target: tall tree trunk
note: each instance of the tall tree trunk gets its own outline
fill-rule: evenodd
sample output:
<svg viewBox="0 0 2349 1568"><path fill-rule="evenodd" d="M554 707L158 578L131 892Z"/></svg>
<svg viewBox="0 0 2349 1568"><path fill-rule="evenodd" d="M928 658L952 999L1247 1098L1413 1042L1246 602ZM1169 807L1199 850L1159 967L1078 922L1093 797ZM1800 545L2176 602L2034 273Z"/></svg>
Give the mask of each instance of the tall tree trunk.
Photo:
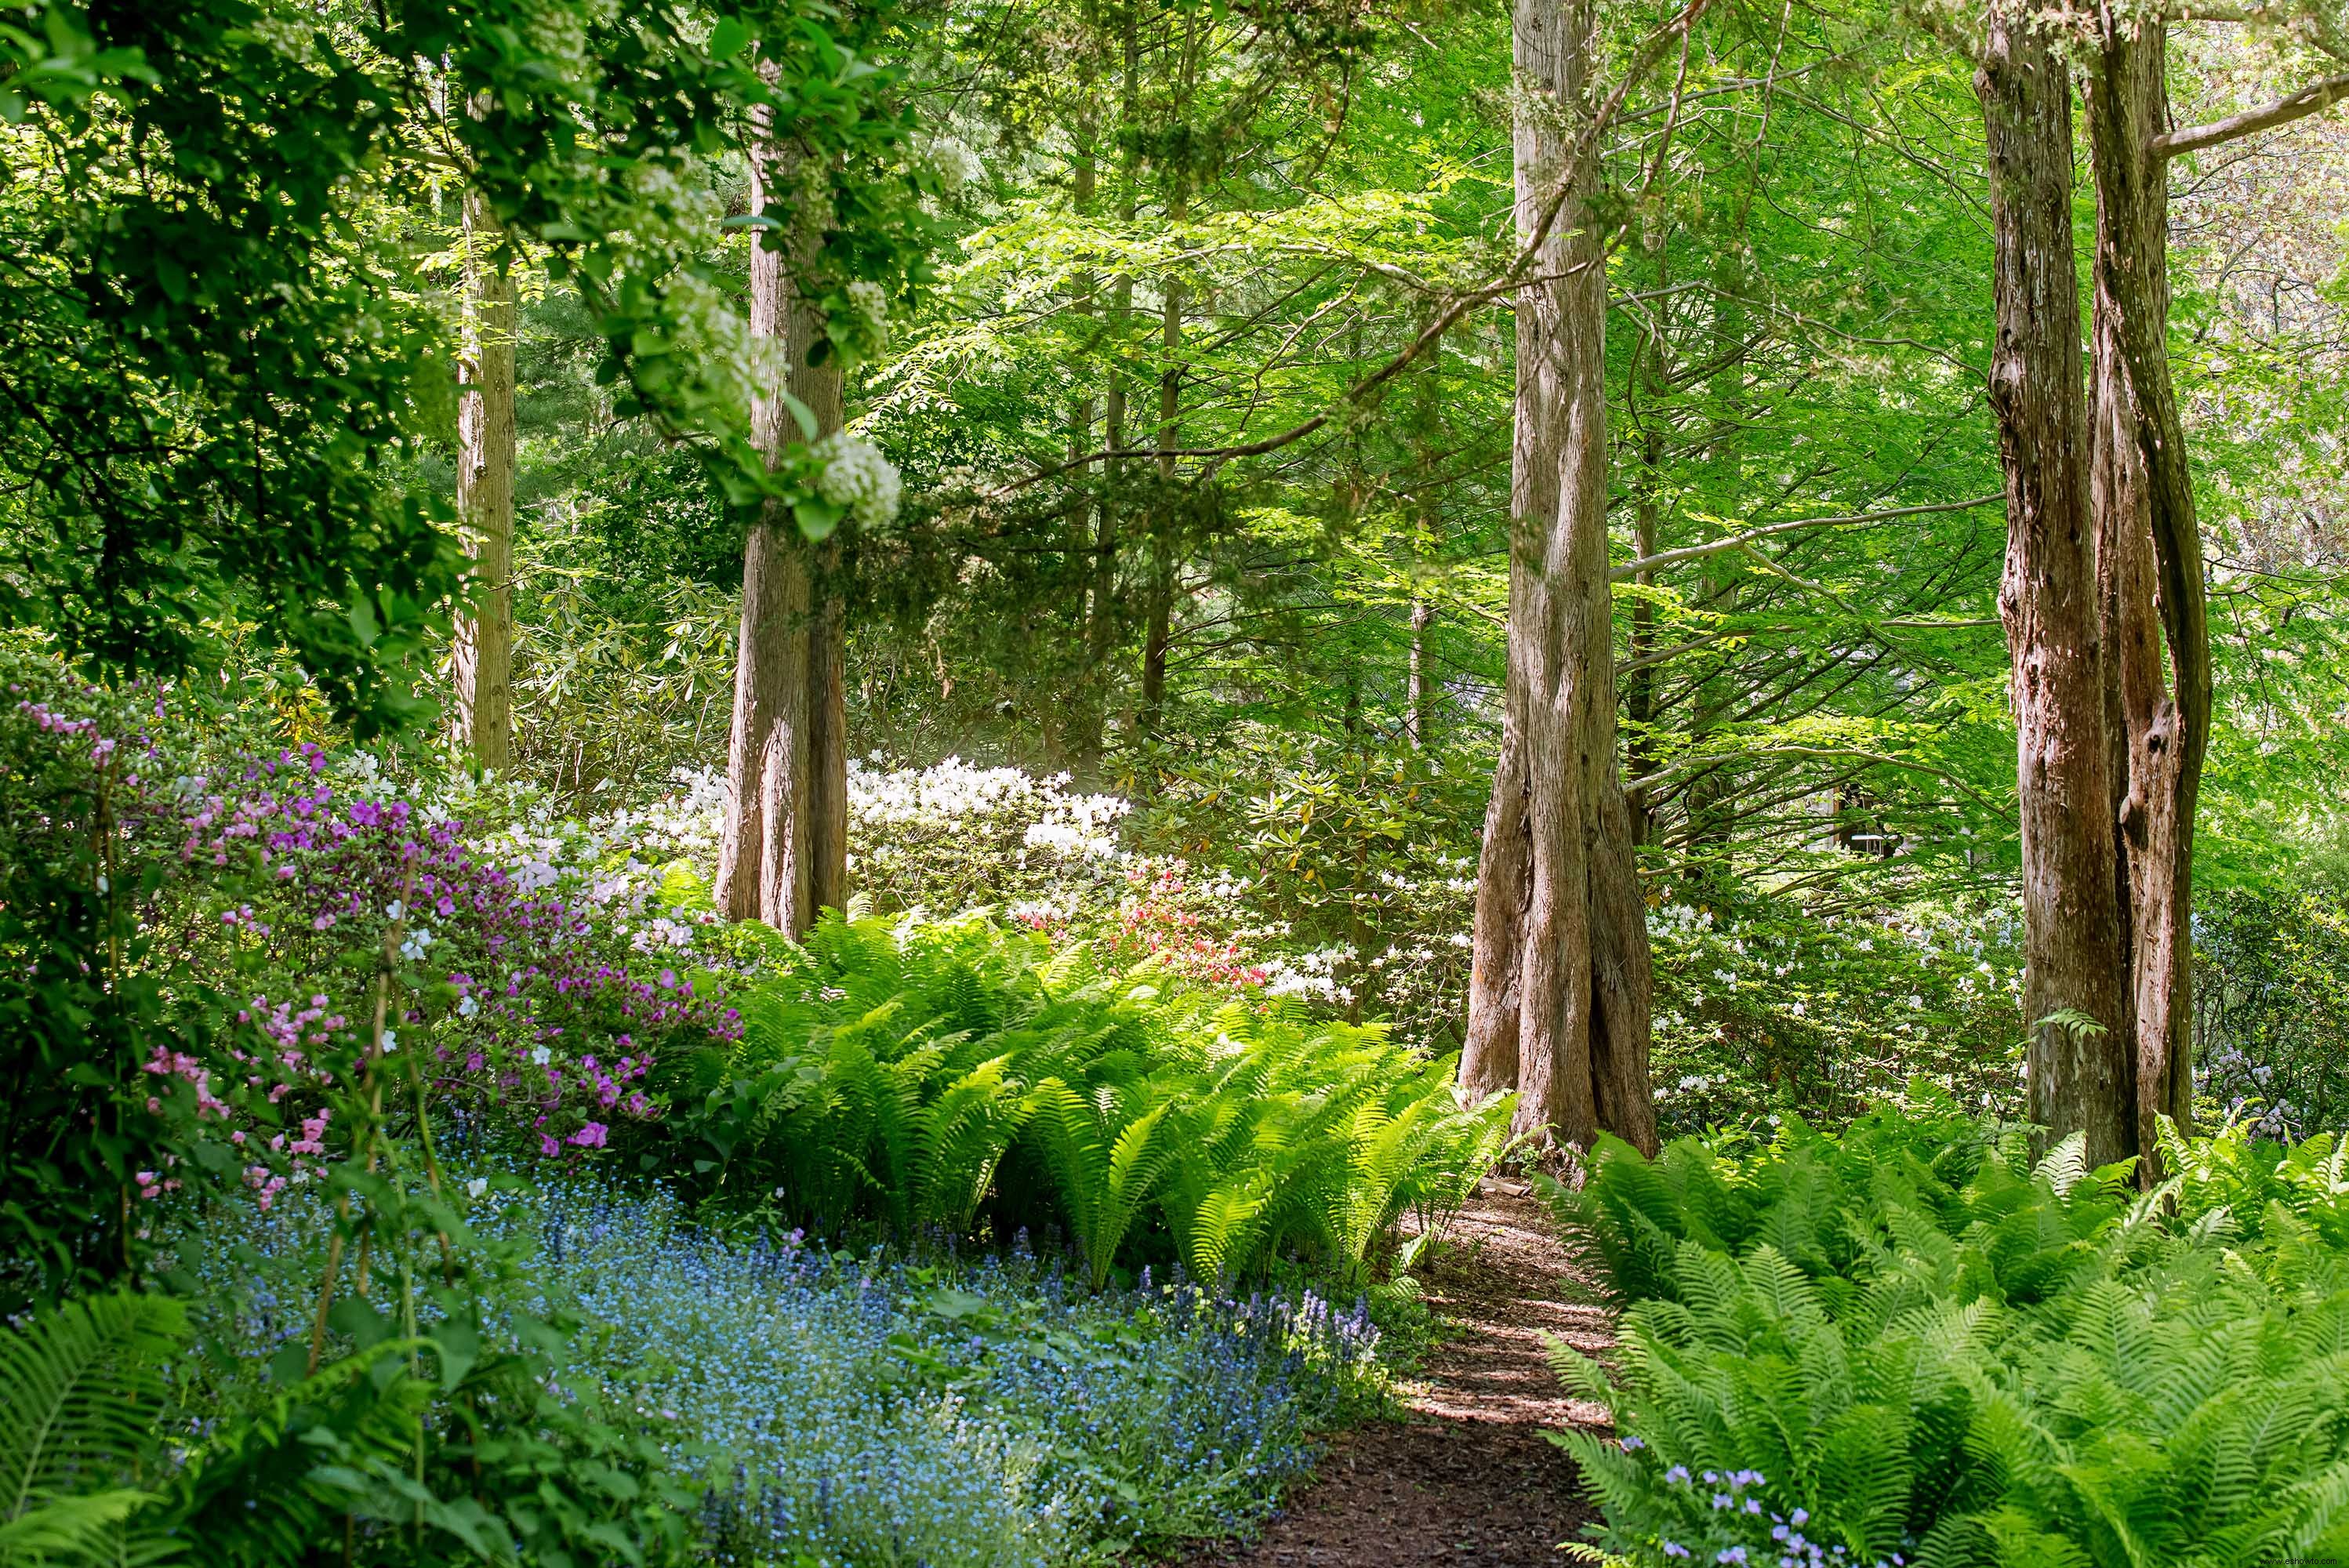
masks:
<svg viewBox="0 0 2349 1568"><path fill-rule="evenodd" d="M1744 468L1737 443L1745 421L1744 400L1747 387L1746 213L1742 205L1725 216L1715 236L1711 353L1716 365L1708 381L1713 407L1707 470L1712 508L1723 518L1736 518L1744 507ZM1732 842L1737 814L1738 775L1726 764L1702 768L1685 786L1685 872L1691 882L1717 900L1727 896L1733 878ZM1706 655L1708 668L1691 702L1690 741L1692 748L1707 745L1733 716L1744 687L1743 655L1733 641L1723 640ZM1738 613L1742 579L1733 553L1706 556L1699 566L1694 601L1710 616L1729 617Z"/></svg>
<svg viewBox="0 0 2349 1568"><path fill-rule="evenodd" d="M1434 619L1433 606L1426 600L1423 576L1429 569L1429 558L1439 547L1442 521L1434 469L1442 405L1443 342L1440 335L1425 353L1426 364L1419 377L1414 425L1415 466L1418 489L1412 537L1413 595L1408 611L1410 630L1403 720L1407 744L1415 752L1433 743L1435 684L1432 678L1428 634Z"/></svg>
<svg viewBox="0 0 2349 1568"><path fill-rule="evenodd" d="M807 816L808 900L803 919L787 929L802 933L819 910L844 908L847 898L847 738L844 696L846 638L842 531L836 531L819 545L808 547L811 602L807 659L809 751L803 809ZM819 439L840 431L844 426L844 377L836 358L819 366L809 364L809 352L824 333L825 320L812 301L794 296L791 317L789 390L813 414ZM803 211L796 232L802 267L812 268L821 246L821 235Z"/></svg>
<svg viewBox="0 0 2349 1568"><path fill-rule="evenodd" d="M2212 700L2201 549L2185 437L2168 362L2168 162L2152 140L2169 129L2165 78L2166 29L2158 19L2124 21L2106 15L2086 98L2097 210L2093 327L2093 495L2099 541L2100 611L2110 687L2113 812L2127 896L2134 1023L2134 1149L2144 1157L2143 1178L2153 1178L2157 1115L2191 1121L2190 892L2193 827Z"/></svg>
<svg viewBox="0 0 2349 1568"><path fill-rule="evenodd" d="M1408 655L1404 722L1407 744L1413 751L1423 750L1433 738L1433 686L1430 677L1427 634L1433 619L1433 606L1424 599L1414 597L1409 606L1410 640Z"/></svg>
<svg viewBox="0 0 2349 1568"><path fill-rule="evenodd" d="M1654 603L1644 593L1633 601L1626 658L1631 671L1624 702L1630 737L1626 748L1628 769L1634 779L1645 777L1655 767L1653 728L1657 715L1655 666L1646 662L1656 647ZM1644 560L1657 553L1659 511L1657 490L1661 478L1664 436L1661 424L1651 424L1643 435L1640 450L1641 472L1635 515L1638 559ZM1626 792L1634 845L1647 843L1653 830L1653 813L1645 789ZM1641 590L1652 589L1654 579L1652 568L1635 573L1634 583Z"/></svg>
<svg viewBox="0 0 2349 1568"><path fill-rule="evenodd" d="M1547 202L1564 187L1567 200L1517 299L1517 366L1506 714L1480 874L1463 1089L1474 1095L1516 1086L1518 1127L1586 1147L1602 1128L1651 1151L1657 1140L1648 1073L1650 956L1616 751L1616 701L1608 560L1604 337L1607 298L1603 253L1590 208L1597 191L1597 159L1573 138L1587 119L1595 11L1589 0L1517 0L1513 25L1514 62L1527 104L1516 121L1516 211L1520 238L1530 242Z"/></svg>
<svg viewBox="0 0 2349 1568"><path fill-rule="evenodd" d="M2027 1053L2029 1114L2058 1137L2084 1129L2092 1163L2120 1159L2136 1150L2129 963L2113 820L2114 758L2106 705L2108 676L2099 630L2098 571L2072 221L2073 150L2070 86L2057 50L2017 0L1992 0L1976 83L1986 121L1995 250L1994 284L1997 327L1989 394L2000 422L2010 537L2002 600L2013 664L2027 953L2025 1009L2033 1025Z"/></svg>
<svg viewBox="0 0 2349 1568"><path fill-rule="evenodd" d="M846 836L844 652L837 536L820 548L809 545L788 513L770 502L746 540L727 806L717 871L716 903L730 918L761 920L793 936L805 933L820 908L844 903ZM819 437L839 430L843 414L840 372L807 365L807 351L823 328L814 305L795 296L785 255L755 232L750 263L751 334L781 348L786 386L816 417ZM782 207L793 168L789 154L769 144L753 160L752 212ZM775 461L797 430L780 388L757 398L753 412L753 441ZM812 260L820 238L804 209L792 225L792 244L802 261Z"/></svg>
<svg viewBox="0 0 2349 1568"><path fill-rule="evenodd" d="M1138 728L1145 735L1157 735L1163 722L1166 678L1178 571L1169 530L1173 521L1172 497L1177 471L1173 451L1180 446L1181 348L1185 287L1181 279L1171 275L1164 281L1162 316L1162 351L1164 360L1160 380L1157 472L1159 484L1158 527L1153 531L1146 626ZM1171 205L1170 221L1180 224L1187 214L1180 194Z"/></svg>
<svg viewBox="0 0 2349 1568"><path fill-rule="evenodd" d="M462 206L467 248L469 352L460 364L457 503L472 562L472 598L457 617L453 654L458 738L481 769L503 770L512 758L512 544L514 525L516 356L518 317L513 280L502 257L492 255L505 236L482 195L468 191Z"/></svg>

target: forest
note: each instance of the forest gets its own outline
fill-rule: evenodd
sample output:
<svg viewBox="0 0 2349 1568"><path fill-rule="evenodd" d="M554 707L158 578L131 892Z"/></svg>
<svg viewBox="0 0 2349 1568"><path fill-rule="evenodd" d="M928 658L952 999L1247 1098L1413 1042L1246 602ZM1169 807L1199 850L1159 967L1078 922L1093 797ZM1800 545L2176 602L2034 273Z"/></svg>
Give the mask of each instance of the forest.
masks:
<svg viewBox="0 0 2349 1568"><path fill-rule="evenodd" d="M2349 1561L2349 9L2302 0L0 0L0 1567L1060 1568L1484 1563L1496 1568L2275 1568Z"/></svg>

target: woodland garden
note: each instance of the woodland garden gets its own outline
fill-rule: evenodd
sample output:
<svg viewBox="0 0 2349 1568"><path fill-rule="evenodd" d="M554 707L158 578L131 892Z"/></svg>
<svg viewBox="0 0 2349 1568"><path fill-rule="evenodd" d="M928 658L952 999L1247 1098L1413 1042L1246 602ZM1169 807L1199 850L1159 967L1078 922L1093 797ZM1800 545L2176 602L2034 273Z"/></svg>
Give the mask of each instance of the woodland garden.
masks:
<svg viewBox="0 0 2349 1568"><path fill-rule="evenodd" d="M0 0L0 1563L1055 1568L1147 1562L2120 1568L2349 1563L2349 13L2318 0Z"/></svg>

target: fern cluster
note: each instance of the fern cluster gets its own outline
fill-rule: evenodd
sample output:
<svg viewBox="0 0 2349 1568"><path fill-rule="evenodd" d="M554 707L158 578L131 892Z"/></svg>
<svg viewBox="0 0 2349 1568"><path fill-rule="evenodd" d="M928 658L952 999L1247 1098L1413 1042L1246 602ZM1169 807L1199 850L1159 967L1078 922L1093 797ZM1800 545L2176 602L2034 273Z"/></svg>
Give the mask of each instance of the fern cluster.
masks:
<svg viewBox="0 0 2349 1568"><path fill-rule="evenodd" d="M1176 1262L1206 1282L1230 1282L1288 1253L1341 1278L1358 1278L1402 1214L1416 1210L1433 1222L1457 1206L1506 1141L1507 1105L1457 1106L1450 1065L1392 1044L1380 1028L1308 1021L1288 1008L1216 1002L1167 985L1154 970L1107 970L1081 944L1058 948L976 915L939 923L827 917L771 981L741 999L742 1039L691 1062L679 1098L698 1178L712 1194L770 1208L831 1235L869 1224L895 1238L1058 1229L1071 1238L1096 1288L1123 1264Z"/></svg>
<svg viewBox="0 0 2349 1568"><path fill-rule="evenodd" d="M212 1568L297 1568L330 1559L359 1568L489 1563L521 1568L577 1568L593 1562L674 1568L688 1560L688 1519L697 1493L669 1475L667 1458L652 1439L604 1418L602 1391L571 1377L541 1348L484 1353L478 1332L454 1320L407 1337L365 1307L340 1315L358 1347L310 1374L300 1371L299 1343L285 1379L251 1408L213 1408L191 1423L173 1367L191 1354L191 1316L173 1297L116 1293L72 1300L0 1336L0 1568L120 1568L180 1562Z"/></svg>
<svg viewBox="0 0 2349 1568"><path fill-rule="evenodd" d="M2173 1137L2172 1183L2140 1198L2122 1167L2087 1171L2073 1141L2032 1166L2020 1134L1970 1122L1951 1102L1921 1095L1830 1137L1796 1123L1764 1149L1682 1140L1651 1163L1619 1143L1600 1148L1582 1191L1554 1194L1564 1222L1625 1305L1617 1367L1610 1371L1561 1349L1560 1370L1578 1391L1613 1409L1619 1437L1565 1433L1606 1513L1597 1552L1620 1563L1853 1563L1931 1568L2129 1568L2273 1563L2349 1554L2349 1258L2326 1229L2332 1210L2314 1154ZM2222 1198L2256 1201L2249 1226Z"/></svg>

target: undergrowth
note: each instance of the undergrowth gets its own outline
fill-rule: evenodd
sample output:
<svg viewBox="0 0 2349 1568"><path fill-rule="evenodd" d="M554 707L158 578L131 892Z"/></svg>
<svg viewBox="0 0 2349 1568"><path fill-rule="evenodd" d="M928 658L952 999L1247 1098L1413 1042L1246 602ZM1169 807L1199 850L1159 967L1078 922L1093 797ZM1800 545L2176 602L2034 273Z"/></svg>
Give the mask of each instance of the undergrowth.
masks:
<svg viewBox="0 0 2349 1568"><path fill-rule="evenodd" d="M1556 1357L1570 1386L1613 1410L1619 1437L1564 1433L1606 1513L1588 1554L1610 1562L2099 1568L2319 1561L2349 1550L2349 1256L2342 1246L2344 1142L2325 1139L2289 1150L2230 1128L2207 1140L2166 1139L2168 1182L2139 1195L2126 1166L2086 1171L2075 1140L2032 1163L2024 1130L1973 1122L1946 1099L1920 1089L1834 1137L1794 1121L1769 1145L1681 1140L1651 1162L1619 1142L1601 1144L1581 1191L1552 1190L1561 1219L1625 1307L1614 1372L1561 1347Z"/></svg>

